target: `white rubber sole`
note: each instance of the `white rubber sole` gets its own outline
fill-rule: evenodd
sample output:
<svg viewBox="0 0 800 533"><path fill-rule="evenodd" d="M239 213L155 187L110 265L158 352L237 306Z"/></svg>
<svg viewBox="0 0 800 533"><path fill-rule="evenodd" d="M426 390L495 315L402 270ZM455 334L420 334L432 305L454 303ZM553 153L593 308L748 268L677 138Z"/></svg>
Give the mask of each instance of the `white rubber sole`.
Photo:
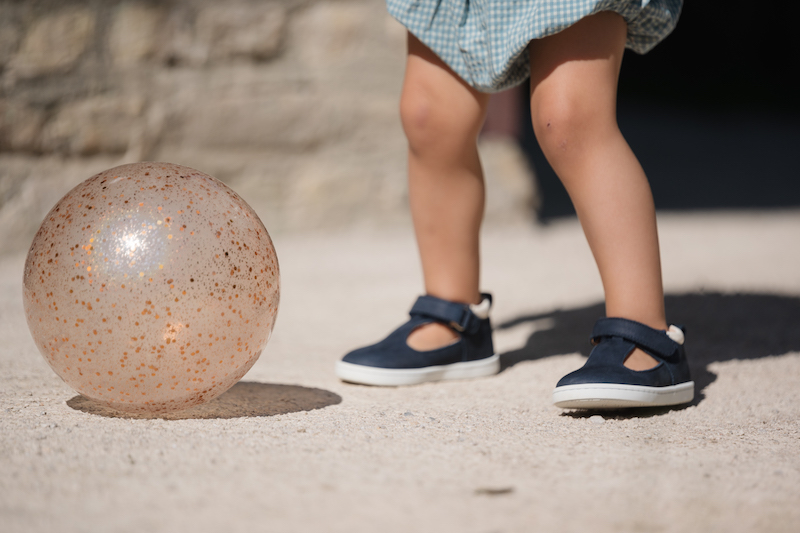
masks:
<svg viewBox="0 0 800 533"><path fill-rule="evenodd" d="M568 385L555 388L552 395L553 403L560 408L571 409L606 409L678 405L691 402L694 397L694 381L663 387L653 387L633 385L597 383L591 384Z"/></svg>
<svg viewBox="0 0 800 533"><path fill-rule="evenodd" d="M436 366L414 369L389 369L357 365L341 361L336 362L335 373L342 381L354 383L379 386L392 386L413 385L427 382L485 377L497 374L500 369L499 355L495 354L490 357L474 361L460 362L448 365Z"/></svg>

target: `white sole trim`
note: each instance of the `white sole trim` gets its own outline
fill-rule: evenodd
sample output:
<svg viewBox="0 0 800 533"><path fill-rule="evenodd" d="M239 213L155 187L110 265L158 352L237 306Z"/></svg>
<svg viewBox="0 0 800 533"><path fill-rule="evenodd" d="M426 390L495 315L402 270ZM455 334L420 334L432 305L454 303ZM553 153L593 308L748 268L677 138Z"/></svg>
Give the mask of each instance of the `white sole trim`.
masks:
<svg viewBox="0 0 800 533"><path fill-rule="evenodd" d="M634 385L597 383L587 384L568 385L555 388L552 395L553 403L558 407L568 409L604 409L677 405L691 402L694 397L694 381L663 387L654 387Z"/></svg>
<svg viewBox="0 0 800 533"><path fill-rule="evenodd" d="M392 386L413 385L428 382L447 380L466 379L490 376L498 373L500 369L499 355L495 354L489 357L474 361L459 362L448 365L434 366L415 369L390 369L358 365L342 361L338 361L335 368L336 375L343 381L361 384L381 386Z"/></svg>

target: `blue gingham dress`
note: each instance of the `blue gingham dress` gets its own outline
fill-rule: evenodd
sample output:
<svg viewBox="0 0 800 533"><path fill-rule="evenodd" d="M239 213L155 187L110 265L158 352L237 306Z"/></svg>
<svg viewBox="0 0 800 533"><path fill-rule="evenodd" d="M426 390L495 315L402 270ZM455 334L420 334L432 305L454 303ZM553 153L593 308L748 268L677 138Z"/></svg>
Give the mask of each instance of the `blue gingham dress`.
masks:
<svg viewBox="0 0 800 533"><path fill-rule="evenodd" d="M465 81L478 90L484 92L497 92L522 83L529 75L528 42L559 32L586 16L602 11L613 11L618 13L628 22L627 47L639 53L646 53L670 33L676 24L682 5L682 0L386 0L389 13L432 50Z"/></svg>

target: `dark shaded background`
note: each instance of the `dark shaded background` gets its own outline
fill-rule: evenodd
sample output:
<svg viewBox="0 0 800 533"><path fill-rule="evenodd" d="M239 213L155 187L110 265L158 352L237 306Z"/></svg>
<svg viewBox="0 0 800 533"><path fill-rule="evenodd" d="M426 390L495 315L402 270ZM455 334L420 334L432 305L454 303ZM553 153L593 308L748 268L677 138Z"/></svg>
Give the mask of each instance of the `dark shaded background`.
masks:
<svg viewBox="0 0 800 533"><path fill-rule="evenodd" d="M793 2L770 4L769 10L741 0L722 3L686 1L678 26L669 37L644 56L626 50L620 81L618 115L620 128L645 169L659 210L780 208L800 206L800 176L796 164L800 135L800 87L795 80L800 61L800 43L795 26L800 15L800 4ZM537 146L529 120L522 121L521 142L537 174L543 201L539 214L541 221L575 214L568 196ZM528 89L520 92L524 101L522 117L529 117Z"/></svg>

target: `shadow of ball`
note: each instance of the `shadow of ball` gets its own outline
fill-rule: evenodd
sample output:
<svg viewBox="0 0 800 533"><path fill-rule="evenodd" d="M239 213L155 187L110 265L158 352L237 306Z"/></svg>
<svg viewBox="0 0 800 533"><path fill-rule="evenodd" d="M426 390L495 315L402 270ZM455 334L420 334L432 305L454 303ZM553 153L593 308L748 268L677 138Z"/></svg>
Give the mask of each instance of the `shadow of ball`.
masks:
<svg viewBox="0 0 800 533"><path fill-rule="evenodd" d="M249 382L239 382L222 395L208 402L187 409L165 413L132 413L115 410L101 403L80 395L72 398L65 403L73 409L95 415L113 418L182 420L187 419L226 419L246 417L265 417L319 409L341 403L342 399L338 394L321 389L290 385Z"/></svg>

